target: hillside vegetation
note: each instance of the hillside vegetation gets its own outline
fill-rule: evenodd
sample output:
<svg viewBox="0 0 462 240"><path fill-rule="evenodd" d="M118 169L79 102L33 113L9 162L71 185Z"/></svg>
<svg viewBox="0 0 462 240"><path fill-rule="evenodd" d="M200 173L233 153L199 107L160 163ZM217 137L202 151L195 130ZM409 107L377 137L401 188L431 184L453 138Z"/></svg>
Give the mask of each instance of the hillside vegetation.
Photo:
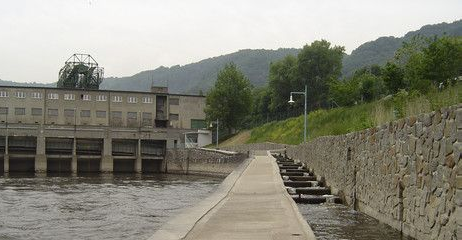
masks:
<svg viewBox="0 0 462 240"><path fill-rule="evenodd" d="M270 63L280 60L288 55L297 56L301 49L291 48L289 49L267 50L262 49L254 50L241 50L237 52L207 59L198 62L180 66L162 67L152 70L143 71L132 76L122 77L107 77L101 85L101 89L120 90L149 91L152 83L159 85L168 85L172 93L187 93L196 94L201 92L205 93L211 88L216 80L217 74L226 64L233 62L243 73L250 81L253 86L258 87L262 87L268 83L268 75ZM342 73L343 77L347 77L353 74L357 70L374 64L382 65L393 57L397 49L399 49L404 41L408 41L417 35L428 36L440 36L444 34L451 36L462 36L462 20L451 23L443 23L424 26L418 30L409 32L404 37L382 37L375 40L362 44L349 55L345 54L342 61ZM22 83L0 80L0 85L13 86L30 86L55 87L56 83L41 84L37 83ZM103 67L105 63L101 63Z"/></svg>
<svg viewBox="0 0 462 240"><path fill-rule="evenodd" d="M419 35L424 37L441 36L445 35L448 36L462 36L462 20L459 20L452 23L442 23L424 26L418 30L409 32L402 37L395 37L391 36L385 37L381 37L373 41L367 42L361 45L350 54L345 56L343 60L343 64L342 75L345 77L349 77L357 70L364 67L372 65L383 65L394 56L395 52L402 46L403 42L407 42Z"/></svg>
<svg viewBox="0 0 462 240"><path fill-rule="evenodd" d="M458 83L456 86L450 87L442 91L438 91L434 90L424 95L409 95L403 91L392 97L387 97L383 99L369 103L348 107L342 107L326 110L318 110L311 112L308 116L308 138L312 139L320 136L344 134L376 126L401 118L438 110L444 107L458 104L462 102L462 84ZM303 114L301 116L287 119L283 121L274 121L252 129L250 137L245 143L267 142L267 141L279 143L292 144L300 144L303 140Z"/></svg>
<svg viewBox="0 0 462 240"><path fill-rule="evenodd" d="M256 50L252 50L248 49L229 54L203 60L196 63L189 64L182 66L164 67L160 67L154 70L144 71L135 75L130 77L114 78L108 78L103 81L101 88L105 89L120 90L132 90L145 91L150 89L152 83L169 87L169 91L173 93L189 93L196 94L200 92L207 92L216 80L218 72L227 64L234 63L250 81L252 85L257 86L265 85L267 81L269 68L270 63L278 60L288 55L296 55L300 49L281 49L275 50L266 50L262 49Z"/></svg>

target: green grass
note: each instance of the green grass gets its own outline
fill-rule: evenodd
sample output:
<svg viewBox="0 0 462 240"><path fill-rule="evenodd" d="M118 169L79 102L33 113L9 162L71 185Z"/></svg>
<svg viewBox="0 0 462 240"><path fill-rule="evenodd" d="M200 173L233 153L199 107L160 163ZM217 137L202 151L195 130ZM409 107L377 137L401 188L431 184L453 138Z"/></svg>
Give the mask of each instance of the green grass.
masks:
<svg viewBox="0 0 462 240"><path fill-rule="evenodd" d="M402 92L397 94L393 97L350 107L343 107L327 110L319 110L308 113L308 140L321 136L345 134L351 132L362 130L404 117L415 115L439 109L445 107L457 104L462 102L461 94L458 93L462 91L462 83L449 88L441 92L434 90L425 95L409 94ZM255 128L251 130L251 135L247 143L268 142L291 144L300 144L303 140L303 115L298 117L288 119L283 121L271 122Z"/></svg>

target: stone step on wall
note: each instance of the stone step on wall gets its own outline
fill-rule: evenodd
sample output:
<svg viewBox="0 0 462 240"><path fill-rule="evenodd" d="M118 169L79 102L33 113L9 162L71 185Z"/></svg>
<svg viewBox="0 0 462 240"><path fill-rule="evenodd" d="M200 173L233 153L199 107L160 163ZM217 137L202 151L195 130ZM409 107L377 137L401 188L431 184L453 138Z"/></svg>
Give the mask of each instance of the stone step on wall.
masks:
<svg viewBox="0 0 462 240"><path fill-rule="evenodd" d="M301 203L312 204L316 204L328 202L335 203L342 203L339 197L331 195L330 188L322 187L323 183L317 180L316 176L300 163L281 155L274 154L273 157L275 157L278 165L280 169L280 173L284 181L284 184L287 188L289 194L291 195L295 202ZM297 176L292 176L295 174Z"/></svg>
<svg viewBox="0 0 462 240"><path fill-rule="evenodd" d="M318 181L298 181L286 180L288 181L284 181L284 185L288 187L295 187L293 188L300 187L315 187L319 184Z"/></svg>
<svg viewBox="0 0 462 240"><path fill-rule="evenodd" d="M316 176L287 176L288 178L288 180L297 181L316 181Z"/></svg>
<svg viewBox="0 0 462 240"><path fill-rule="evenodd" d="M311 173L301 172L281 172L281 174L280 172L281 176L312 176L312 174Z"/></svg>

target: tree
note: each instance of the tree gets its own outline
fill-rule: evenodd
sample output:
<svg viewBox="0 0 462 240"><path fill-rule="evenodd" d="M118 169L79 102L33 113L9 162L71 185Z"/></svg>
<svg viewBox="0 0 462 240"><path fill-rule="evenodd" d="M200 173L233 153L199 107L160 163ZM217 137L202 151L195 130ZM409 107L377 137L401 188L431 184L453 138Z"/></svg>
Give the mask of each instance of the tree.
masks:
<svg viewBox="0 0 462 240"><path fill-rule="evenodd" d="M251 96L252 87L249 81L237 67L232 63L226 65L218 74L214 87L210 90L206 97L206 106L205 110L207 121L213 121L219 119L221 126L225 128L230 132L234 129L241 127L242 122L248 114L250 114L252 103L252 94Z"/></svg>
<svg viewBox="0 0 462 240"><path fill-rule="evenodd" d="M264 87L260 88L254 88L252 92L253 99L251 116L248 117L248 126L252 126L255 124L260 124L265 121L267 120L268 115L270 111L269 109L271 100L271 98L268 87ZM247 128L247 124L245 124L246 126Z"/></svg>
<svg viewBox="0 0 462 240"><path fill-rule="evenodd" d="M420 35L415 35L408 41L407 42L403 42L401 47L395 52L395 55L393 61L395 63L399 66L404 67L408 62L412 56L418 53L421 53L423 49L427 47L431 40L430 38Z"/></svg>
<svg viewBox="0 0 462 240"><path fill-rule="evenodd" d="M404 79L404 69L396 64L392 62L387 62L382 71L383 75L383 79L389 93L395 93L399 91L401 89L407 89L408 87Z"/></svg>
<svg viewBox="0 0 462 240"><path fill-rule="evenodd" d="M288 109L288 101L290 93L295 88L297 79L297 58L291 55L287 55L284 59L270 64L269 77L269 93L271 98L270 107L271 112L281 112Z"/></svg>
<svg viewBox="0 0 462 240"><path fill-rule="evenodd" d="M432 86L432 82L425 77L425 67L424 63L425 57L422 52L416 52L410 56L404 68L404 78L405 82L409 85L409 90L416 90L422 93L426 93Z"/></svg>
<svg viewBox="0 0 462 240"><path fill-rule="evenodd" d="M334 101L337 105L342 106L349 106L353 105L361 99L359 89L359 85L357 81L353 81L356 79L348 79L350 80L338 81L340 80L332 81L330 84L329 94L330 100Z"/></svg>
<svg viewBox="0 0 462 240"><path fill-rule="evenodd" d="M446 85L449 83L455 83L457 77L462 76L462 37L441 37L443 38L436 39L429 44L427 48L423 49L423 77L430 80L437 85L441 83Z"/></svg>
<svg viewBox="0 0 462 240"><path fill-rule="evenodd" d="M342 59L345 51L344 47L338 46L331 47L331 43L325 40L315 41L309 45L305 45L298 56L298 76L300 80L294 90L303 90L304 85L308 85L308 102L311 109L323 106L327 101L329 86L329 82L338 78L341 73L342 63Z"/></svg>
<svg viewBox="0 0 462 240"><path fill-rule="evenodd" d="M385 86L381 77L368 72L369 71L360 71L355 73L353 76L345 80L341 81L338 80L330 82L329 98L334 101L339 105L342 106L350 106L358 102L364 101L367 102L380 98L385 92Z"/></svg>
<svg viewBox="0 0 462 240"><path fill-rule="evenodd" d="M378 77L382 75L382 69L379 65L373 64L375 65L366 66L359 69L354 72L353 76L359 76L364 74L367 73L371 74Z"/></svg>
<svg viewBox="0 0 462 240"><path fill-rule="evenodd" d="M381 78L369 73L365 73L365 74L358 76L357 75L357 80L360 84L359 92L363 101L369 102L376 99L380 98L381 96L385 91L385 87L383 82Z"/></svg>

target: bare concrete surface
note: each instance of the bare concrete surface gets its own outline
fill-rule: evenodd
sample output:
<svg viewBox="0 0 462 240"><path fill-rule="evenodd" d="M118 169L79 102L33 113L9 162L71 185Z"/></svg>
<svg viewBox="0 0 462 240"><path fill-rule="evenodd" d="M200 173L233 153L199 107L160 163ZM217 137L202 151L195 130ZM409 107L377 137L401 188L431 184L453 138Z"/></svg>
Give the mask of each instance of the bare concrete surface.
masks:
<svg viewBox="0 0 462 240"><path fill-rule="evenodd" d="M184 239L185 237L202 217L211 210L225 198L238 179L253 159L249 158L242 163L230 174L225 179L214 193L194 206L186 209L184 211L172 218L166 223L149 238L149 240L175 240Z"/></svg>
<svg viewBox="0 0 462 240"><path fill-rule="evenodd" d="M264 152L260 151L254 154L257 154L240 176L225 197L198 221L184 239L191 240L210 240L245 239L253 240L266 239L282 240L293 239L316 239L311 229L299 212L297 207L286 191L280 176L279 170L273 157Z"/></svg>

